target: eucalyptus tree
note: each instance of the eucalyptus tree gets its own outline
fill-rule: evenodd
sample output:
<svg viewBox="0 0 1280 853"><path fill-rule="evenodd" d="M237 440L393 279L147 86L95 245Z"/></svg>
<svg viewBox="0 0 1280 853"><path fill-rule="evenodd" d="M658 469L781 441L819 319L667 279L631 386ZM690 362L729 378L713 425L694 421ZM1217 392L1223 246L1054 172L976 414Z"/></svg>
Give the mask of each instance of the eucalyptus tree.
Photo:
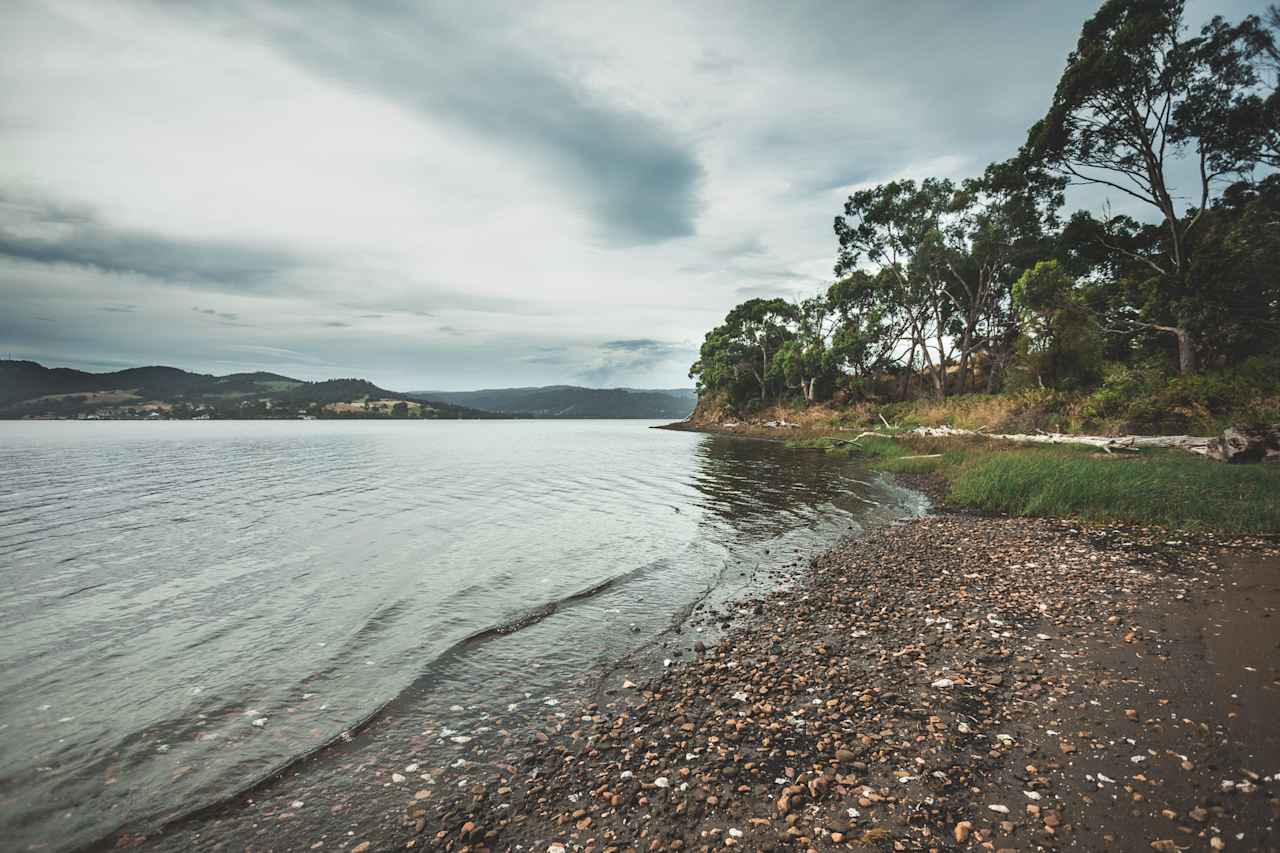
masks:
<svg viewBox="0 0 1280 853"><path fill-rule="evenodd" d="M851 194L845 203L842 215L835 218L834 229L840 247L834 273L841 278L868 266L873 272L859 283L875 292L865 294L865 300L875 304L882 320L888 327L900 330L902 345L896 350L909 368L919 359L938 396L945 396L947 362L952 347L947 334L953 323L953 303L947 296L942 281L944 271L937 259L945 251L941 231L955 195L955 185L947 179L928 178L918 184L912 180L894 181Z"/></svg>
<svg viewBox="0 0 1280 853"><path fill-rule="evenodd" d="M1039 385L1063 389L1085 387L1101 378L1102 354L1097 325L1093 323L1081 292L1057 260L1040 261L1024 272L1014 284L1012 295L1013 308L1021 318L1022 334L1020 338L1021 353Z"/></svg>
<svg viewBox="0 0 1280 853"><path fill-rule="evenodd" d="M1136 290L1149 295L1126 316L1129 326L1157 331L1176 338L1180 371L1197 371L1201 329L1195 323L1197 295L1190 279L1207 211L1225 177L1249 173L1258 161L1267 136L1256 120L1247 127L1248 104L1261 83L1256 60L1274 41L1255 15L1233 27L1216 18L1197 37L1186 37L1183 0L1108 0L1084 25L1076 48L1070 55L1047 115L1031 128L1021 160L1043 165L1076 183L1106 187L1151 210L1158 221L1156 228L1135 234L1129 220L1111 218L1095 231L1106 250L1124 257L1143 270L1144 280ZM1174 186L1180 162L1195 172L1190 188Z"/></svg>
<svg viewBox="0 0 1280 853"><path fill-rule="evenodd" d="M892 182L851 195L834 227L840 246L836 275L865 272L845 288L863 311L873 313L875 320L869 327L881 329L909 368L919 360L937 396L969 390L977 356L986 354L989 389L993 389L1016 337L1016 319L1010 309L1010 289L1021 272L1043 256L1057 220L1065 180L1036 168L1023 168L1021 164L991 164L981 177L959 183L931 177L918 185L911 181Z"/></svg>
<svg viewBox="0 0 1280 853"><path fill-rule="evenodd" d="M728 314L723 323L707 333L700 350L699 358L690 369L690 377L696 379L700 390L722 390L727 392L732 402L742 402L746 395L746 388L751 388L761 402L766 402L772 394L776 399L782 389L782 382L775 356L794 335L798 308L783 299L752 299L735 306Z"/></svg>
<svg viewBox="0 0 1280 853"><path fill-rule="evenodd" d="M1058 227L1058 211L1062 204L1065 180L1036 169L1024 169L1013 163L991 164L981 177L964 181L951 204L952 213L942 231L946 247L938 256L950 277L942 292L952 303L958 390L969 390L974 363L979 355L985 355L989 390L996 390L1003 367L1012 355L1018 331L1017 314L1011 308L1011 289L1020 274L1049 253L1051 240Z"/></svg>
<svg viewBox="0 0 1280 853"><path fill-rule="evenodd" d="M774 367L786 387L800 391L807 403L817 402L820 396L834 381L840 373L838 360L831 347L832 337L836 331L839 319L824 294L798 301L794 306L794 335L782 344L773 357Z"/></svg>

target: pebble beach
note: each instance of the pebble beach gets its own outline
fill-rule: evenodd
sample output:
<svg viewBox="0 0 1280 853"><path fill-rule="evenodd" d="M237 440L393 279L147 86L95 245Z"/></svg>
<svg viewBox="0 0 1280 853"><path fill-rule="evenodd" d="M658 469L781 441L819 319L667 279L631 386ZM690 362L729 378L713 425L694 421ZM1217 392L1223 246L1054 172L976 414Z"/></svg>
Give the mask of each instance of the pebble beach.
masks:
<svg viewBox="0 0 1280 853"><path fill-rule="evenodd" d="M638 683L628 680L556 716L527 739L452 776L447 769L406 803L400 838L355 840L344 849L618 851L743 849L748 850L1278 850L1280 834L1280 550L1266 540L1173 539L1166 531L1082 527L1059 521L942 516L894 525L814 559L806 584L746 603L752 614L693 659Z"/></svg>

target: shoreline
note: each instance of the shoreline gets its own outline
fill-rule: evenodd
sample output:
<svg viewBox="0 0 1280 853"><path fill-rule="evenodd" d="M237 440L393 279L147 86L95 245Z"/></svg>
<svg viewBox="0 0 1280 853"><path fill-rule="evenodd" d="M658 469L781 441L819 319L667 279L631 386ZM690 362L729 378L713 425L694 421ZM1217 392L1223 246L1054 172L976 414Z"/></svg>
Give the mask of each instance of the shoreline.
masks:
<svg viewBox="0 0 1280 853"><path fill-rule="evenodd" d="M1056 521L941 515L885 528L819 556L801 588L766 596L747 623L693 661L598 703L590 703L460 793L442 785L406 809L404 834L391 846L437 850L849 849L1146 850L1280 850L1280 740L1272 722L1280 716L1280 551L1258 540L1170 540L1162 532L1074 525Z"/></svg>
<svg viewBox="0 0 1280 853"><path fill-rule="evenodd" d="M267 791L241 807L261 813L256 837L219 838L217 821L148 838L147 849L235 849L381 851L777 849L990 850L1116 849L1280 850L1280 736L1267 723L1280 717L1280 549L1258 538L1178 537L1163 530L947 513L892 525L842 543L813 559L794 585L739 602L716 644L695 643L669 667L606 681L561 704L532 732L503 732L505 742L481 760L432 769L429 784L408 780L400 814L347 832L290 813L282 792ZM894 475L912 489L930 485Z"/></svg>

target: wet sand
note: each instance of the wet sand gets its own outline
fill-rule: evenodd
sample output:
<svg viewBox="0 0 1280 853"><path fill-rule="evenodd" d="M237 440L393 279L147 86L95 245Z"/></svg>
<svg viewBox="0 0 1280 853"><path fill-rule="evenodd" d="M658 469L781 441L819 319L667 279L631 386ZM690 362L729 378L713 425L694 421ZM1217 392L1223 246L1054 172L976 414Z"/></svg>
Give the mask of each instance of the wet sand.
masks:
<svg viewBox="0 0 1280 853"><path fill-rule="evenodd" d="M621 665L591 694L549 709L536 731L504 731L500 740L449 767L363 767L388 811L373 823L339 804L290 809L287 790L262 790L240 807L255 816L252 834L220 832L217 819L150 839L157 849L256 850L680 850L737 847L747 850L1280 850L1280 551L1272 541L1174 537L1160 530L1084 527L1063 522L945 515L894 525L815 558L804 583L739 603L728 612L701 613L702 622L728 625L719 642L695 650L667 666Z"/></svg>

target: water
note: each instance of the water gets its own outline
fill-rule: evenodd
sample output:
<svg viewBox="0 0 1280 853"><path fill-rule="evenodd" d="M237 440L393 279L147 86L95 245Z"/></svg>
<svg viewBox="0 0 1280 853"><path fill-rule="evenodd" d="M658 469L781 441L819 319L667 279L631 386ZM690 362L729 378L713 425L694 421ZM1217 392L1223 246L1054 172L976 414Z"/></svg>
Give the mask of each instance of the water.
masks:
<svg viewBox="0 0 1280 853"><path fill-rule="evenodd" d="M754 570L822 548L850 529L903 514L907 495L829 457L764 443L654 430L637 421L350 422L0 422L0 833L14 849L75 849L126 826L145 831L176 815L239 790L378 714L492 708L517 713L652 639L709 592L723 596L760 575Z"/></svg>

